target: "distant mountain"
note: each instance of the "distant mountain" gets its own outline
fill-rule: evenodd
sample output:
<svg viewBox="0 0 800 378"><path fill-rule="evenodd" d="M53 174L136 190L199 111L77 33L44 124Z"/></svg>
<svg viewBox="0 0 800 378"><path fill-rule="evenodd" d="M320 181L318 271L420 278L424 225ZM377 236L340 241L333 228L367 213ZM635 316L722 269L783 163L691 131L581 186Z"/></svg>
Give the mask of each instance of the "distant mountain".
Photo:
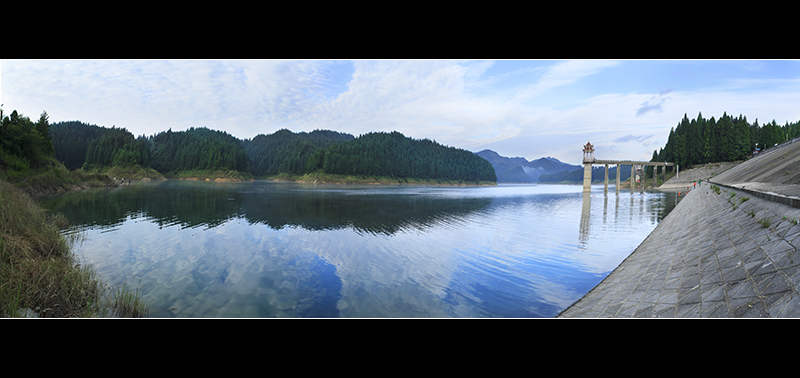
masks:
<svg viewBox="0 0 800 378"><path fill-rule="evenodd" d="M544 174L539 177L539 183L573 184L580 184L583 182L584 170L583 168L579 168L555 173ZM600 183L604 182L605 176L605 167L601 166L592 166L592 183ZM620 181L623 182L629 179L630 175L630 165L620 165ZM616 165L609 166L609 171L608 175L610 183L616 183L616 173L617 169Z"/></svg>
<svg viewBox="0 0 800 378"><path fill-rule="evenodd" d="M565 171L571 171L582 168L581 166L568 164L551 157L545 157L530 161L520 157L503 157L496 152L488 149L475 153L488 161L494 166L497 177L497 182L514 183L537 183L542 175L558 173Z"/></svg>

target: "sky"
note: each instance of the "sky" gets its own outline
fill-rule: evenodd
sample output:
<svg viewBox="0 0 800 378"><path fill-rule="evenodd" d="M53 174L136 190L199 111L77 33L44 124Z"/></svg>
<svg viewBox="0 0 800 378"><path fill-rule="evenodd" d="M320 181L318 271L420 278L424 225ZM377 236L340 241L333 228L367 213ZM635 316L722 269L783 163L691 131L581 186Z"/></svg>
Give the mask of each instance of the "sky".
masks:
<svg viewBox="0 0 800 378"><path fill-rule="evenodd" d="M324 129L358 135L380 131L397 131L411 138L434 140L441 144L476 152L489 148L503 156L536 159L549 156L570 164L581 164L583 144L593 143L596 158L650 160L654 151L665 146L670 130L686 116L690 119L742 115L761 124L774 121L781 125L800 121L800 61L792 60L409 60L152 60L0 60L0 103L5 116L15 110L35 121L46 111L51 122L76 121L107 127L124 127L136 136L200 127L221 130L242 139L286 129L296 132Z"/></svg>

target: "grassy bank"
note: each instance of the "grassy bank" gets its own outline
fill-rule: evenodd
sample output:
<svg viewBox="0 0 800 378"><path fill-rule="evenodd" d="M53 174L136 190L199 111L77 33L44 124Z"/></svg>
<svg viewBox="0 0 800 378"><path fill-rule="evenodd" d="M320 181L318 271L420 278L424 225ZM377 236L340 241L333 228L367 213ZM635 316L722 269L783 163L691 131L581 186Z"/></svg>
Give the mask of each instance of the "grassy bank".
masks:
<svg viewBox="0 0 800 378"><path fill-rule="evenodd" d="M85 172L81 170L70 171L61 164L54 160L45 165L36 169L14 170L0 170L0 180L3 180L31 195L35 195L45 193L55 193L92 187L103 187L112 184L112 180L107 175L96 172Z"/></svg>
<svg viewBox="0 0 800 378"><path fill-rule="evenodd" d="M482 181L448 180L427 179L405 178L397 178L378 176L344 175L337 175L318 172L300 175L283 173L274 176L264 177L268 180L326 184L356 184L399 185L434 185L457 186L477 186L496 185L496 182Z"/></svg>
<svg viewBox="0 0 800 378"><path fill-rule="evenodd" d="M48 318L73 317L144 317L150 312L147 306L139 299L138 294L125 288L113 289L106 286L97 278L91 267L81 266L72 253L72 245L79 240L80 234L74 233L67 237L59 231L68 223L62 215L47 213L26 193L16 186L0 180L0 317L44 317Z"/></svg>

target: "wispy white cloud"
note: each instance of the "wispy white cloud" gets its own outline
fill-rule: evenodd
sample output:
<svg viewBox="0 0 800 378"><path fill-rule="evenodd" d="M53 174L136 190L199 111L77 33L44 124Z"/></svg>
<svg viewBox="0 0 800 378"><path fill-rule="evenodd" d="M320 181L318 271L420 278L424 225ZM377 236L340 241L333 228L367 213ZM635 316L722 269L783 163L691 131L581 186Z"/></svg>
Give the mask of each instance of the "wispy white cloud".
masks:
<svg viewBox="0 0 800 378"><path fill-rule="evenodd" d="M666 96L671 90L666 90L652 97L640 105L642 106L636 110L636 117L640 116L650 112L663 112L662 104L671 98L668 96Z"/></svg>
<svg viewBox="0 0 800 378"><path fill-rule="evenodd" d="M299 131L330 129L358 135L372 131L398 131L416 138L430 138L444 144L475 150L491 147L505 156L524 156L531 159L550 155L567 162L580 159L580 148L589 138L606 158L649 158L653 151L664 144L670 128L675 126L686 113L692 119L700 112L708 118L726 112L766 122L776 119L780 123L799 120L800 74L796 61L779 65L789 73L771 72L772 62L753 64L727 64L699 62L672 65L667 62L591 60L565 61L534 61L364 60L351 61L217 60L157 60L37 61L2 61L2 98L4 111L15 109L35 119L41 111L48 111L51 121L78 120L99 125L125 127L137 135L203 126L226 131L242 139L284 128ZM721 69L738 69L728 75ZM712 75L715 81L703 81Z"/></svg>

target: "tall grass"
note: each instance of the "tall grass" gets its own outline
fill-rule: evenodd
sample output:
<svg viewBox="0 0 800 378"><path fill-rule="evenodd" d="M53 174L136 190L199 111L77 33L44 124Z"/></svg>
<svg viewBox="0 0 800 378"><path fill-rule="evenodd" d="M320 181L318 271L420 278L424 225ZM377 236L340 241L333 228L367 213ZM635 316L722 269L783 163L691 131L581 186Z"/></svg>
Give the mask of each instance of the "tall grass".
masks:
<svg viewBox="0 0 800 378"><path fill-rule="evenodd" d="M123 294L127 289L123 288L113 292L100 281L91 267L80 265L72 252L72 248L80 239L80 233L62 234L60 230L68 223L62 215L46 212L23 191L4 181L0 181L0 317L13 317L29 315L47 317L147 316L149 312L146 305L137 299L126 298L122 303L117 298L137 294ZM131 304L138 307L133 311L120 309Z"/></svg>

